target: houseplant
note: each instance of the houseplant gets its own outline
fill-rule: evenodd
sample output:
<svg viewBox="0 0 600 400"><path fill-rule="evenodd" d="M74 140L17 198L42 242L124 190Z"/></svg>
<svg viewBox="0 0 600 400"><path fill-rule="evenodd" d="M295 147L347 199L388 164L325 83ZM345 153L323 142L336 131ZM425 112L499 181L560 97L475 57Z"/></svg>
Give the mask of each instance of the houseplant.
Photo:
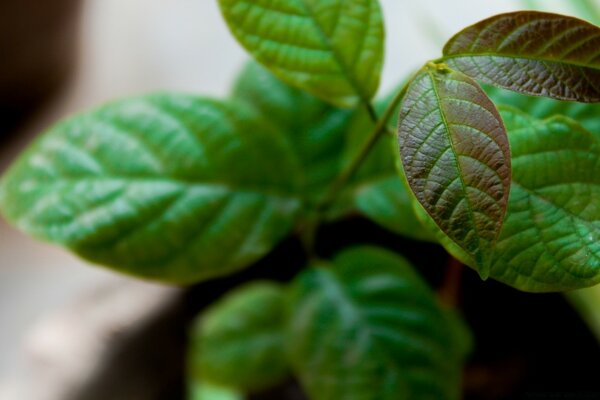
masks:
<svg viewBox="0 0 600 400"><path fill-rule="evenodd" d="M161 94L119 101L60 123L33 145L3 178L0 202L6 218L31 234L63 244L85 258L133 275L186 285L237 272L270 252L282 238L292 235L300 238L309 267L288 285L269 282L249 283L209 309L193 332L190 362L192 378L203 388L215 384L233 392L257 392L285 378L291 368L311 398L456 398L459 392L461 367L469 347L469 336L456 311L443 307L405 259L385 249L363 246L346 249L326 260L319 246L322 224L359 213L394 232L420 240L439 241L451 254L486 278L490 276L526 291L563 291L598 283L597 169L598 137L594 128L597 107L530 99L548 115L532 116L513 107L497 108L474 79L527 94L588 103L599 101L598 28L581 20L552 14L527 12L499 15L467 28L448 41L442 58L429 62L388 98L373 102L382 61L383 24L377 1L281 2L273 3L221 0L221 8L235 36L263 66L250 64L237 82L231 99L222 101L177 94ZM507 95L489 87L493 99ZM393 126L398 125L398 143L394 140Z"/></svg>

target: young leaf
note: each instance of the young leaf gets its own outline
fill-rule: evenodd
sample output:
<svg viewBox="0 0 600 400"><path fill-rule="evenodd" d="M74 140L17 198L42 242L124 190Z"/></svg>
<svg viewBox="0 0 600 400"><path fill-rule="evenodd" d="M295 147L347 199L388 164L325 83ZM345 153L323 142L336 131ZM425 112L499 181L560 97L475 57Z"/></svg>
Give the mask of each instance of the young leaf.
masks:
<svg viewBox="0 0 600 400"><path fill-rule="evenodd" d="M555 117L541 122L514 110L503 110L502 114L509 132L513 157L513 180L507 216L492 258L491 276L520 289L530 291L562 291L594 285L600 282L600 134L591 134L573 121L563 117Z"/></svg>
<svg viewBox="0 0 600 400"><path fill-rule="evenodd" d="M304 272L292 285L290 297L291 314L289 351L292 364L304 387L312 399L362 399L459 399L460 373L465 351L464 338L458 339L459 330L455 321L440 308L434 295L405 260L389 252L375 248L362 247L346 250L335 258L332 264L320 265Z"/></svg>
<svg viewBox="0 0 600 400"><path fill-rule="evenodd" d="M600 134L592 134L570 119L559 116L544 120L535 119L513 108L502 107L501 112L508 130L513 156L513 171L512 186L507 213L495 250L490 254L491 264L490 276L521 290L535 292L563 291L591 286L600 282L600 162ZM475 262L440 231L426 214L417 209L417 215L436 235L441 244L452 254L466 264L476 268Z"/></svg>
<svg viewBox="0 0 600 400"><path fill-rule="evenodd" d="M558 99L585 102L600 102L600 28L589 23L572 17L533 11L526 11L497 15L468 27L453 37L444 47L444 62L470 76L488 83L526 94L551 97Z"/></svg>
<svg viewBox="0 0 600 400"><path fill-rule="evenodd" d="M240 0L218 0L225 19L235 37L256 59L289 84L303 89L339 107L350 107L372 98L378 87L383 57L384 30L380 7L377 0L258 0L254 1Z"/></svg>
<svg viewBox="0 0 600 400"><path fill-rule="evenodd" d="M475 259L482 276L487 276L488 261L485 257L493 247L503 222L506 209L510 185L510 158L508 141L502 121L495 107L479 86L467 76L440 66L429 66L421 71L410 84L400 110L398 135L402 162L407 179L417 199L445 233Z"/></svg>
<svg viewBox="0 0 600 400"><path fill-rule="evenodd" d="M185 95L163 94L120 101L70 119L52 128L20 158L4 177L0 190L0 206L6 217L27 233L68 247L85 258L131 274L173 282L187 283L226 274L246 266L269 251L291 229L300 208L298 173L291 148L270 126L241 104L229 104Z"/></svg>
<svg viewBox="0 0 600 400"><path fill-rule="evenodd" d="M191 343L188 361L191 377L200 382L207 382L248 392L265 389L278 383L286 377L288 371L284 346L284 295L281 287L273 283L263 282L255 282L233 291L206 311L195 323L191 336Z"/></svg>

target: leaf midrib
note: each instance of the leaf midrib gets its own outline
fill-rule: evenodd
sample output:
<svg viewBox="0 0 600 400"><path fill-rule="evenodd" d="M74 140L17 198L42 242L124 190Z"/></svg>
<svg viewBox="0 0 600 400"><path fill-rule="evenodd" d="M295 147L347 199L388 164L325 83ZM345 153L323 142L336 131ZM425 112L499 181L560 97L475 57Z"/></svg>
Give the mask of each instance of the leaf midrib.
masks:
<svg viewBox="0 0 600 400"><path fill-rule="evenodd" d="M319 35L333 55L341 69L342 73L346 76L351 85L356 91L359 97L365 102L369 100L369 96L364 93L363 89L359 83L357 78L349 66L345 63L343 59L331 42L325 31L319 22L314 11L305 0L299 0L299 2L305 10L307 14L314 23L317 29ZM372 4L369 0L369 19L368 23L370 28L370 16ZM342 14L339 18L343 18Z"/></svg>
<svg viewBox="0 0 600 400"><path fill-rule="evenodd" d="M453 140L450 131L450 127L443 109L441 98L439 94L435 77L429 69L427 72L432 84L433 93L434 93L442 121L446 129L448 136L450 148L454 156L454 162L457 169L462 188L465 195L465 201L467 202L468 206L469 217L473 227L473 231L476 233L478 250L481 248L481 237L477 229L471 203L468 197L467 186L464 181L462 170L460 166L458 155L455 149ZM482 264L481 253L482 252L478 251L473 255L477 258L478 264ZM456 243L468 253L473 253L469 250L464 248L463 245L453 240Z"/></svg>

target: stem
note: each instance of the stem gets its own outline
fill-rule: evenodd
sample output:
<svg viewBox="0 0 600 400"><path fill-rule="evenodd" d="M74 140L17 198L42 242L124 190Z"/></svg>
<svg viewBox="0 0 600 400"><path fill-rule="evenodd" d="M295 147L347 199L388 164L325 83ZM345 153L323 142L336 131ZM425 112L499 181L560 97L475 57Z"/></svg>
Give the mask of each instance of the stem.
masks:
<svg viewBox="0 0 600 400"><path fill-rule="evenodd" d="M450 255L447 264L446 273L442 285L438 291L438 297L441 303L451 308L455 308L459 302L458 298L459 298L461 278L463 267L462 263Z"/></svg>
<svg viewBox="0 0 600 400"><path fill-rule="evenodd" d="M389 131L387 123L391 117L397 106L406 93L408 85L405 85L394 97L380 118L378 118L373 107L370 103L365 105L370 117L377 124L369 134L365 142L356 156L348 166L342 172L332 184L329 190L322 200L317 206L317 212L321 213L331 206L343 188L358 169L382 134Z"/></svg>

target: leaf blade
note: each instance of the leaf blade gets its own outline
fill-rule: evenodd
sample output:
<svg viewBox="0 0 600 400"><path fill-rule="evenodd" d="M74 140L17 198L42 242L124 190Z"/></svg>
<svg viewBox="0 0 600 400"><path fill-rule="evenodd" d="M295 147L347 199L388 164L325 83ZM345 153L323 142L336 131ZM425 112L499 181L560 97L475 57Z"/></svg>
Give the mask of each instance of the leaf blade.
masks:
<svg viewBox="0 0 600 400"><path fill-rule="evenodd" d="M296 165L291 162L290 149L252 111L237 105L184 95L165 94L119 101L70 119L49 130L15 164L3 179L1 208L8 220L33 236L66 246L85 258L129 274L172 282L186 283L230 273L247 265L270 250L291 228L300 206ZM268 153L282 175L274 171L255 149ZM230 234L234 226L237 234ZM215 249L220 246L221 256Z"/></svg>
<svg viewBox="0 0 600 400"><path fill-rule="evenodd" d="M511 90L531 95L546 96L561 100L570 100L584 102L600 102L600 55L596 52L600 45L600 29L596 26L576 18L555 14L531 11L524 11L502 14L489 18L464 29L448 41L444 48L444 62L470 76L476 79Z"/></svg>
<svg viewBox="0 0 600 400"><path fill-rule="evenodd" d="M353 0L349 1L335 0L322 1L310 0L287 0L267 1L220 0L219 4L226 21L235 37L254 57L287 83L305 90L338 106L351 107L362 101L368 100L374 95L378 85L383 56L383 25L380 7L376 0Z"/></svg>
<svg viewBox="0 0 600 400"><path fill-rule="evenodd" d="M475 259L483 277L487 275L486 250L492 248L501 228L506 209L510 187L510 152L505 130L501 118L493 104L478 85L468 77L458 72L428 66L418 74L410 84L400 110L398 138L403 169L409 184L418 201L441 229L455 242Z"/></svg>
<svg viewBox="0 0 600 400"><path fill-rule="evenodd" d="M253 282L234 290L207 309L194 323L191 335L191 344L188 356L189 371L192 378L199 382L205 382L246 392L263 390L282 381L287 376L288 366L284 349L284 329L285 317L283 288L278 284L267 282Z"/></svg>
<svg viewBox="0 0 600 400"><path fill-rule="evenodd" d="M343 398L347 399L458 398L460 368L464 355L454 341L457 333L445 311L440 309L433 295L406 261L389 252L374 248L360 247L344 251L326 268L317 267L307 271L296 280L291 290L290 303L293 311L289 346L292 364L312 399Z"/></svg>

